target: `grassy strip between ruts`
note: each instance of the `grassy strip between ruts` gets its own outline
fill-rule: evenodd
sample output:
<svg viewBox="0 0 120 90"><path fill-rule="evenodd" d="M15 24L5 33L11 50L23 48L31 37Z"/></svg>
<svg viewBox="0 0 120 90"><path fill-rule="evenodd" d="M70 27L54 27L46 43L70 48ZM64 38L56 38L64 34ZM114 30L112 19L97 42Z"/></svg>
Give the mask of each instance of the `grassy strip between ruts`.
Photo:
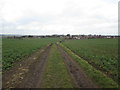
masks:
<svg viewBox="0 0 120 90"><path fill-rule="evenodd" d="M63 47L66 52L75 60L76 60L76 61L84 70L89 77L91 77L91 79L95 81L97 85L101 88L118 88L118 84L110 78L108 77L104 74L90 65L87 61L84 60L74 53L69 49L62 44L58 43L61 47Z"/></svg>
<svg viewBox="0 0 120 90"><path fill-rule="evenodd" d="M52 46L52 47L48 57L48 60L46 64L45 71L43 74L43 78L41 82L41 87L44 88L73 88L73 85L70 77L63 61L63 59L60 54L60 53L57 48L55 44Z"/></svg>

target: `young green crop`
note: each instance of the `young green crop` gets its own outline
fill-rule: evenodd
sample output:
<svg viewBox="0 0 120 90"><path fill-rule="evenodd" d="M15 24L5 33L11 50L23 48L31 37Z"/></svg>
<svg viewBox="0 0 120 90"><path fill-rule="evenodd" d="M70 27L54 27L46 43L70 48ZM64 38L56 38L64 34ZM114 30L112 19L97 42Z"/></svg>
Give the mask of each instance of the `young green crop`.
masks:
<svg viewBox="0 0 120 90"><path fill-rule="evenodd" d="M110 77L117 82L118 78L118 39L84 39L80 40L67 40L64 42L62 43L70 49L75 53L81 57L86 60L95 67L100 70L106 74Z"/></svg>
<svg viewBox="0 0 120 90"><path fill-rule="evenodd" d="M14 62L19 60L26 56L30 55L31 54L37 50L47 45L48 44L53 43L61 39L59 38L45 38L37 39L39 38L33 39L28 38L24 39L15 39L3 38L2 43L2 47L3 45L2 50L2 56L3 70L10 68L13 64Z"/></svg>
<svg viewBox="0 0 120 90"><path fill-rule="evenodd" d="M66 52L76 61L85 72L96 84L96 86L97 84L99 88L116 88L117 89L119 87L117 83L106 75L92 66L85 60L81 58L69 49L62 44L58 43L61 47L63 47Z"/></svg>

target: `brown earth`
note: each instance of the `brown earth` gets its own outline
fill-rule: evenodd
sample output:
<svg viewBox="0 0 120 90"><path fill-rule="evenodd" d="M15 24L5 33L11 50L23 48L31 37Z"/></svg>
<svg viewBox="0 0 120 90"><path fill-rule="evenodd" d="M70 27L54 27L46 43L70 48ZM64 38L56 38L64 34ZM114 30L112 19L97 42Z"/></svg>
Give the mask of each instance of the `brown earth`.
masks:
<svg viewBox="0 0 120 90"><path fill-rule="evenodd" d="M70 73L71 77L72 78L74 83L75 83L77 89L78 88L98 88L98 86L87 76L83 70L75 61L76 60L74 60L64 51L62 47L58 46L59 51L60 49L61 54L64 59L64 62L67 68L69 73Z"/></svg>
<svg viewBox="0 0 120 90"><path fill-rule="evenodd" d="M3 72L2 78L3 80L2 79L3 83L2 81L3 86L1 87L6 88L39 88L39 86L38 86L40 82L42 73L43 73L46 60L47 60L47 57L49 53L51 46L52 45L50 45L46 47L42 49L41 49L35 53L33 54L29 57L24 60L21 61L17 63L16 64L14 67L7 71Z"/></svg>

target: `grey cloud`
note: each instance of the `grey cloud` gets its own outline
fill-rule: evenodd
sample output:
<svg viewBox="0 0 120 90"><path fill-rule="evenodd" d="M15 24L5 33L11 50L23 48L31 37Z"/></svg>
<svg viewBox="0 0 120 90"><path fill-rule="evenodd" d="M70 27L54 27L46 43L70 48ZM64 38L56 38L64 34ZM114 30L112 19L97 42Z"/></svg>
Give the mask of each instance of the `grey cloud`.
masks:
<svg viewBox="0 0 120 90"><path fill-rule="evenodd" d="M23 16L19 18L14 22L8 22L4 20L4 28L5 26L3 33L8 33L25 34L68 34L66 33L75 34L117 34L117 15L113 14L112 11L116 9L115 8L109 12L101 11L105 7L101 5L98 6L93 3L93 6L89 4L85 3L88 5L83 5L82 3L78 3L79 1L80 0L71 1L73 0L68 0L66 4L65 2L64 9L62 5L61 8L61 12L56 8L54 8L53 12L50 13L49 11L44 13L42 13L36 12L40 10L32 11L26 10L26 13L25 10ZM113 7L111 3L115 2L111 0L110 2L109 2L106 0L105 2L106 8L108 4L111 9ZM101 1L103 5L104 1L105 0L97 0L101 3ZM107 5L106 3L107 2L108 2ZM88 7L85 6L89 5L88 6ZM47 7L46 11L48 9ZM110 17L108 16L109 14L110 16ZM59 13L56 13L57 12ZM112 16L113 15L115 16Z"/></svg>

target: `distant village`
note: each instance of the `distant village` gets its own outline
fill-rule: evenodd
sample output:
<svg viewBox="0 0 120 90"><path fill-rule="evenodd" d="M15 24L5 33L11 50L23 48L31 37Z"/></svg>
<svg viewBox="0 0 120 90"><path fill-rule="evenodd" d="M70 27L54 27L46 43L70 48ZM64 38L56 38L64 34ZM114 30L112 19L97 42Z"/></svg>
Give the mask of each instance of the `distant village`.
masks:
<svg viewBox="0 0 120 90"><path fill-rule="evenodd" d="M60 35L54 34L56 35L2 35L3 38L15 38L19 39L30 38L46 38L51 37L56 38L57 37L67 39L89 39L102 38L119 38L120 36L106 35L90 35L92 34L88 35L69 35L71 34L64 35Z"/></svg>

